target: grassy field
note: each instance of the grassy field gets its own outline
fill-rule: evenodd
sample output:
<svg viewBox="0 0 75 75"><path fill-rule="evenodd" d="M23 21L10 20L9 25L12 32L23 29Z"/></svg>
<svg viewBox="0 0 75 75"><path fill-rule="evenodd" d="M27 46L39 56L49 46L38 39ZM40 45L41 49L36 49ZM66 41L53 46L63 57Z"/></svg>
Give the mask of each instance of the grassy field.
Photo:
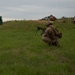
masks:
<svg viewBox="0 0 75 75"><path fill-rule="evenodd" d="M6 22L2 25L0 27L0 75L75 75L75 25L71 23L71 19L70 21L68 18L66 23L59 23L55 22L54 24L59 30L63 35L62 39L59 40L60 46L61 47L50 46L50 47L45 44L41 39L41 34L40 36L41 31L37 31L36 26L46 27L45 26L46 22L44 21L14 21Z"/></svg>

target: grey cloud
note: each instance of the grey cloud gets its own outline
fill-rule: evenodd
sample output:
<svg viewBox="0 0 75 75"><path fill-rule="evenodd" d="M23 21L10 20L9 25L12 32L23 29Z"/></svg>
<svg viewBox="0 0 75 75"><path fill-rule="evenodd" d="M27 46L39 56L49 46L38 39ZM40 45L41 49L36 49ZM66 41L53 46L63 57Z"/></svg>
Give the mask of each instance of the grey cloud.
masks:
<svg viewBox="0 0 75 75"><path fill-rule="evenodd" d="M8 18L6 17L13 19L11 18L16 18L14 19L19 18L17 19L21 18L20 19L26 18L24 19L37 19L47 16L51 14L55 15L56 17L69 16L75 16L75 0L0 0L0 15L4 16L2 17L4 18Z"/></svg>

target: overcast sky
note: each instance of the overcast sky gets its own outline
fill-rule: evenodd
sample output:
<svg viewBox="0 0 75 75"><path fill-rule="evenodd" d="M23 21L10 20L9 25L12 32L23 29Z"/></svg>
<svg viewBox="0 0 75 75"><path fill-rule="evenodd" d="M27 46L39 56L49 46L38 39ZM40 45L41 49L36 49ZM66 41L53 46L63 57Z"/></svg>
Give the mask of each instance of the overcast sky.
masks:
<svg viewBox="0 0 75 75"><path fill-rule="evenodd" d="M67 17L71 17L75 16L75 0L0 0L0 16L2 16L3 20L4 21L11 20L20 19L24 20L23 19L29 20L33 19L34 20L40 19L47 16L52 15L56 16L57 18L61 18L63 16Z"/></svg>

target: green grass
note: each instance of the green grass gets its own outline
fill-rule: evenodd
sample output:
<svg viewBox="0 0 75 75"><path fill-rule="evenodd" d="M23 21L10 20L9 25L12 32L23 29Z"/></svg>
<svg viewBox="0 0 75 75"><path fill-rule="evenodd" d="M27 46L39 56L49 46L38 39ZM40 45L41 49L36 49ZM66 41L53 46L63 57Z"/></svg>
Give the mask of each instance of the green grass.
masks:
<svg viewBox="0 0 75 75"><path fill-rule="evenodd" d="M59 23L55 22L54 24L63 34L63 35L62 39L59 40L60 46L61 47L47 46L41 39L41 34L40 36L41 31L37 31L35 26L40 26L45 27L45 22L33 21L16 21L6 22L1 26L0 27L0 75L75 75L75 34L75 25L71 23L68 19L66 23Z"/></svg>

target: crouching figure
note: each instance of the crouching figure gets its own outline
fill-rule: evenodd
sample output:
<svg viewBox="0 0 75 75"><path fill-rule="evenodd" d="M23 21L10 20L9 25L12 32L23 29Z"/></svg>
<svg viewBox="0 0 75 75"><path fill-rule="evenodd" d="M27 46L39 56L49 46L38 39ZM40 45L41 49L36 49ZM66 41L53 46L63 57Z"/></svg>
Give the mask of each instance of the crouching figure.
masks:
<svg viewBox="0 0 75 75"><path fill-rule="evenodd" d="M51 45L55 46L59 46L59 38L62 38L62 33L59 32L55 26L53 26L53 22L51 20L47 25L46 23L47 28L46 28L44 33L42 35L42 40L50 46Z"/></svg>

